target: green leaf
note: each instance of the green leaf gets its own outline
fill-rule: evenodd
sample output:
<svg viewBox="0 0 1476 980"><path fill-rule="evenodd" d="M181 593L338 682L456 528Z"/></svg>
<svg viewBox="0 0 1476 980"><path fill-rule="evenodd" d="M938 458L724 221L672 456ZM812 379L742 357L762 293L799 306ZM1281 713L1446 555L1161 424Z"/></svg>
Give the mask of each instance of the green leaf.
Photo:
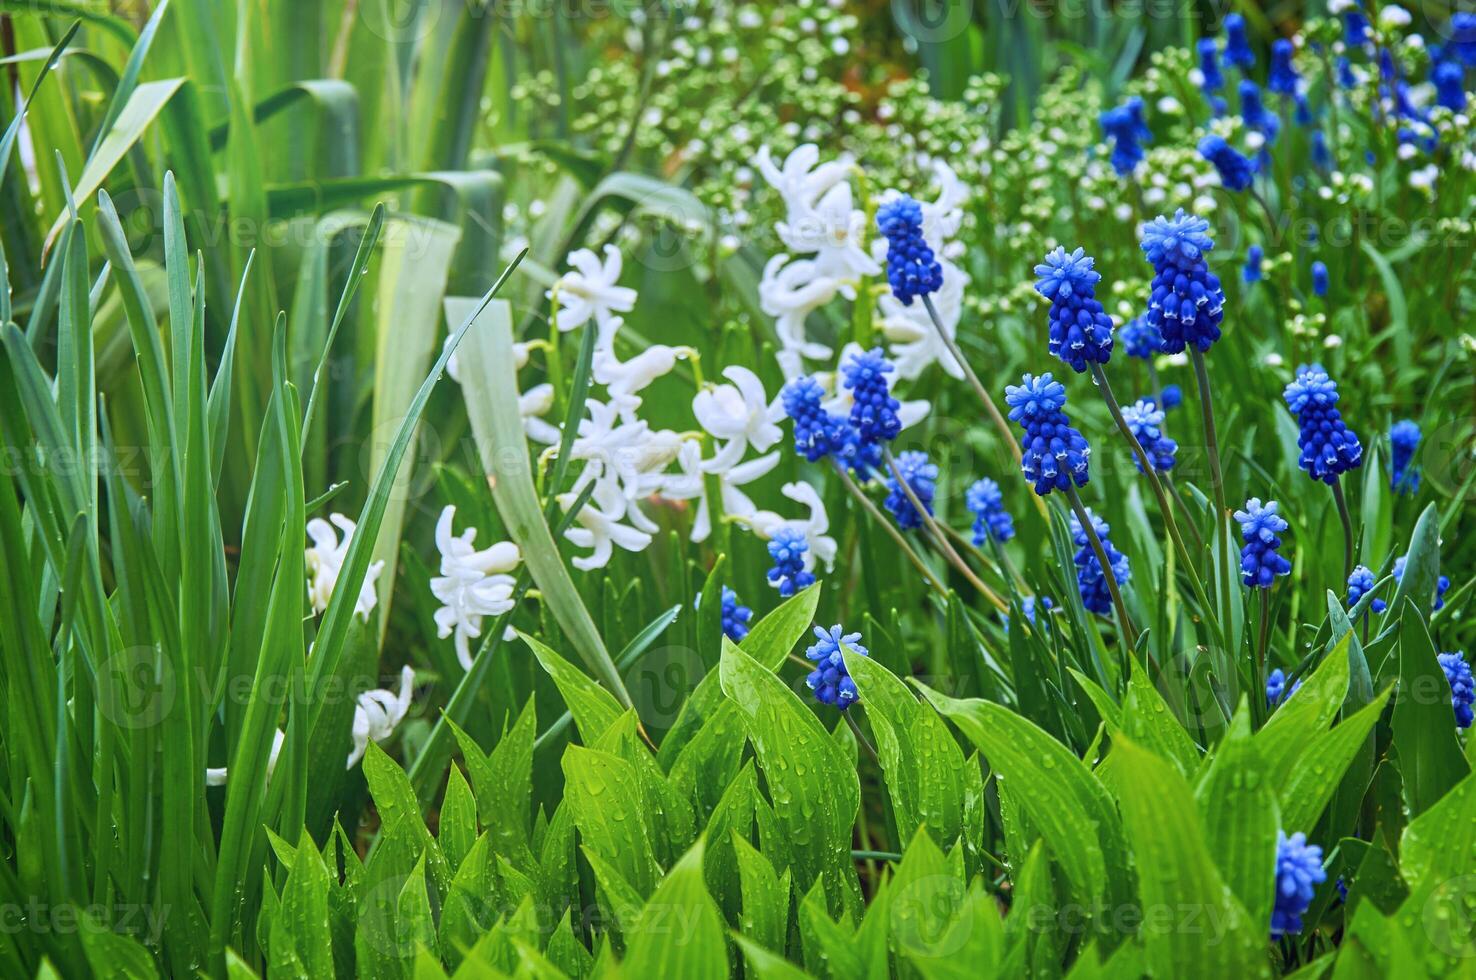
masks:
<svg viewBox="0 0 1476 980"><path fill-rule="evenodd" d="M1318 734L1297 761L1282 791L1282 823L1289 830L1309 830L1316 825L1359 751L1365 747L1387 701L1392 687L1327 732ZM1358 796L1366 787L1365 781L1353 787ZM1367 779L1367 771L1361 778Z"/></svg>
<svg viewBox="0 0 1476 980"><path fill-rule="evenodd" d="M1071 885L1071 896L1082 903L1106 902L1110 908L1128 900L1132 883L1126 865L1126 846L1111 798L1101 783L1069 749L1034 724L1000 705L975 699L955 700L913 681L939 712L954 722L984 754L999 780L1019 789L1012 795L1046 843Z"/></svg>
<svg viewBox="0 0 1476 980"><path fill-rule="evenodd" d="M159 975L158 968L151 954L138 940L126 934L112 931L107 924L89 920L78 929L87 961L96 975L117 978L121 980L155 980Z"/></svg>
<svg viewBox="0 0 1476 980"><path fill-rule="evenodd" d="M1253 922L1269 922L1274 899L1274 873L1277 832L1284 822L1277 813L1277 787L1269 780L1264 759L1251 732L1248 705L1241 703L1195 791L1206 846L1222 877ZM1285 822L1288 829L1310 829L1310 825Z"/></svg>
<svg viewBox="0 0 1476 980"><path fill-rule="evenodd" d="M705 887L702 870L704 843L700 838L662 880L636 921L627 931L628 954L622 964L622 972L633 977L726 978L729 974L723 922L717 908ZM674 912L681 912L680 924L673 921Z"/></svg>
<svg viewBox="0 0 1476 980"><path fill-rule="evenodd" d="M1125 739L1115 741L1112 752L1118 756L1117 777L1124 790L1118 801L1136 859L1140 895L1144 917L1139 933L1145 945L1149 964L1156 975L1240 978L1259 974L1264 968L1264 941L1269 922L1252 922L1225 882L1210 855L1203 827L1188 784L1167 761Z"/></svg>
<svg viewBox="0 0 1476 980"><path fill-rule="evenodd" d="M660 874L646 827L645 801L637 772L629 762L611 753L570 745L565 752L562 763L566 782L566 798L586 849L607 861L641 897L650 895Z"/></svg>
<svg viewBox="0 0 1476 980"><path fill-rule="evenodd" d="M1334 646L1310 675L1303 680L1296 693L1286 698L1255 736L1258 751L1265 762L1267 775L1274 785L1283 787L1296 763L1314 739L1326 730L1346 699L1349 681L1349 634Z"/></svg>
<svg viewBox="0 0 1476 980"><path fill-rule="evenodd" d="M1200 754L1188 733L1179 722L1172 709L1148 677L1144 666L1134 656L1131 666L1127 693L1122 710L1122 724L1124 732L1135 741L1151 749L1175 765L1181 775L1187 776L1196 770Z"/></svg>
<svg viewBox="0 0 1476 980"><path fill-rule="evenodd" d="M535 701L531 697L514 724L501 738L490 754L484 755L471 737L453 724L452 730L462 750L477 800L477 811L484 826L491 832L496 850L504 853L530 844L529 827L532 811L532 790L534 735L536 727Z"/></svg>
<svg viewBox="0 0 1476 980"><path fill-rule="evenodd" d="M1410 817L1418 817L1471 772L1458 740L1449 682L1440 664L1424 620L1412 600L1400 605L1399 680L1392 721L1394 751L1397 755Z"/></svg>
<svg viewBox="0 0 1476 980"><path fill-rule="evenodd" d="M310 838L304 835L301 841L272 923L269 970L274 975L331 976L334 964L328 902L329 876L321 855Z"/></svg>
<svg viewBox="0 0 1476 980"><path fill-rule="evenodd" d="M455 874L477 840L477 808L476 800L459 767L452 765L449 770L444 800L439 813L438 841L452 871Z"/></svg>
<svg viewBox="0 0 1476 980"><path fill-rule="evenodd" d="M857 771L843 759L829 733L819 720L777 676L725 638L720 673L723 692L741 711L773 801L780 832L787 838L797 881L823 880L837 910L859 910L859 888L849 854L853 827L861 800Z"/></svg>
<svg viewBox="0 0 1476 980"><path fill-rule="evenodd" d="M789 920L790 886L788 871L783 876L777 875L769 859L752 846L743 834L733 831L732 841L740 877L742 898L739 931L769 950L783 950Z"/></svg>
<svg viewBox="0 0 1476 980"><path fill-rule="evenodd" d="M539 663L552 679L573 716L583 742L591 746L625 712L620 703L607 689L602 687L563 657L538 640L519 631L519 637L530 647Z"/></svg>

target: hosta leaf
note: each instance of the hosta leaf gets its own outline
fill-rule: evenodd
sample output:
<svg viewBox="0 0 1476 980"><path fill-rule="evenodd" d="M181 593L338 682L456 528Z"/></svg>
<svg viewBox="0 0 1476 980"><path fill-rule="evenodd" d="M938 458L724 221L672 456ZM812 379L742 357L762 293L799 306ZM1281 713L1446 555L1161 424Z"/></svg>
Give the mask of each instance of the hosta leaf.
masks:
<svg viewBox="0 0 1476 980"><path fill-rule="evenodd" d="M781 834L786 838L797 882L823 878L836 909L857 910L861 896L849 854L852 829L860 803L859 780L854 766L844 760L830 735L817 718L776 675L730 642L725 640L721 665L722 690L742 711L766 781Z"/></svg>
<svg viewBox="0 0 1476 980"><path fill-rule="evenodd" d="M723 922L717 908L704 884L702 868L704 843L700 838L664 878L627 934L628 953L622 964L622 972L631 977L726 978L729 974Z"/></svg>
<svg viewBox="0 0 1476 980"><path fill-rule="evenodd" d="M1187 782L1165 760L1125 739L1117 740L1112 751L1119 756L1118 777L1124 788L1119 804L1136 859L1143 921L1139 930L1150 965L1156 975L1240 978L1267 973L1264 945L1270 922L1254 922L1228 888L1209 853L1203 825Z"/></svg>
<svg viewBox="0 0 1476 980"><path fill-rule="evenodd" d="M1000 705L974 699L956 700L916 684L933 706L957 725L983 753L1001 782L1009 780L1013 800L1027 815L1032 827L1041 834L1071 885L1072 896L1079 901L1126 901L1131 886L1126 864L1126 848L1113 804L1104 786L1068 748L1034 724Z"/></svg>
<svg viewBox="0 0 1476 980"><path fill-rule="evenodd" d="M742 834L734 832L731 837L741 882L741 913L739 919L739 931L767 949L782 951L789 920L789 873L779 876L767 858L750 844Z"/></svg>
<svg viewBox="0 0 1476 980"><path fill-rule="evenodd" d="M1417 816L1433 805L1471 771L1457 738L1449 683L1438 659L1423 617L1412 602L1405 602L1400 609L1399 660L1399 681L1392 722L1394 751L1397 755L1410 815Z"/></svg>

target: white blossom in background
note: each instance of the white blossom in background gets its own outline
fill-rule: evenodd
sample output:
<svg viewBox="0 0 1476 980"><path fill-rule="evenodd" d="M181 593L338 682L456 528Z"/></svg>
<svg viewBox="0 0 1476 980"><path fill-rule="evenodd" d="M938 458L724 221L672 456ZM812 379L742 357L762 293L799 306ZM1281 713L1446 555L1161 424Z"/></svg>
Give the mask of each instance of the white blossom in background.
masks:
<svg viewBox="0 0 1476 980"><path fill-rule="evenodd" d="M817 276L815 263L807 258L790 261L788 255L780 254L772 257L766 265L758 287L759 303L763 312L776 318L776 330L781 346L779 358L782 371L787 380L804 373L803 359L824 360L831 356L831 348L806 337L805 322L810 313L833 300L841 290L841 282L831 277Z"/></svg>
<svg viewBox="0 0 1476 980"><path fill-rule="evenodd" d="M540 383L519 396L518 404L524 430L529 439L544 445L557 445L561 440L561 432L559 428L543 418L553 407L555 399L553 386L548 383Z"/></svg>
<svg viewBox="0 0 1476 980"><path fill-rule="evenodd" d="M569 255L568 261L573 270L560 277L547 295L551 300L557 295L556 325L559 331L566 332L579 328L593 319L599 331L597 347L609 347L613 342L613 337L620 324L618 314L631 311L638 296L635 290L617 285L623 266L622 254L614 245L605 245L603 262L589 249L581 249Z"/></svg>
<svg viewBox="0 0 1476 980"><path fill-rule="evenodd" d="M473 544L477 530L470 526L459 536L453 534L455 506L446 506L438 519L435 538L441 557L440 575L430 580L431 592L442 605L434 614L439 638L454 635L458 659L464 668L470 669L473 660L469 640L480 637L483 618L508 612L514 607L513 594L516 583L510 574L522 560L519 548L511 542L500 542L478 551Z"/></svg>
<svg viewBox="0 0 1476 980"><path fill-rule="evenodd" d="M285 734L281 729L277 729L274 734L273 744L270 750L267 766L267 777L269 780L273 773L285 739ZM222 786L226 784L228 779L228 767L207 767L205 775L205 785L210 786Z"/></svg>
<svg viewBox="0 0 1476 980"><path fill-rule="evenodd" d="M810 484L803 482L792 482L784 485L781 492L789 499L806 507L810 511L807 519L785 518L775 512L764 510L737 516L739 523L746 524L758 537L768 540L781 528L790 528L804 535L810 548L804 558L806 571L813 571L817 561L824 562L827 571L833 570L837 549L837 542L827 534L829 525L827 512L817 490Z"/></svg>
<svg viewBox="0 0 1476 980"><path fill-rule="evenodd" d="M749 369L739 366L729 366L722 375L731 382L700 391L693 397L692 412L699 425L721 443L713 457L701 464L705 472L721 473L739 464L750 447L762 453L778 443L784 434L777 423L785 416L779 398L769 400L760 379Z"/></svg>
<svg viewBox="0 0 1476 980"><path fill-rule="evenodd" d="M313 542L312 546L306 549L305 558L308 575L308 595L315 614L321 614L326 608L335 588L356 527L354 522L342 514L332 513L327 521L317 517L307 522L306 532ZM384 567L383 560L371 563L360 588L354 611L365 622L377 603L376 582ZM341 543L334 526L344 532Z"/></svg>
<svg viewBox="0 0 1476 980"><path fill-rule="evenodd" d="M848 177L851 166L849 159L843 158L819 165L819 149L813 142L799 146L788 155L780 167L774 164L769 146L762 146L752 161L766 181L778 192L791 213L799 212L809 207L831 188Z"/></svg>
<svg viewBox="0 0 1476 980"><path fill-rule="evenodd" d="M682 448L677 460L680 473L667 475L660 491L661 495L671 500L698 500L689 540L698 543L705 541L712 532L712 519L700 445L689 440ZM750 498L739 488L765 476L779 464L782 455L775 451L748 461L736 464L717 474L723 515L740 520L755 513L756 507Z"/></svg>
<svg viewBox="0 0 1476 980"><path fill-rule="evenodd" d="M815 256L813 269L815 276L835 278L844 282L881 274L881 266L863 247L866 219L864 212L854 207L851 186L843 181L827 191L814 206L798 210L791 209L787 220L776 225L776 230L787 248L798 254L811 254Z"/></svg>
<svg viewBox="0 0 1476 980"><path fill-rule="evenodd" d="M594 381L606 387L609 400L621 418L627 421L634 421L636 411L642 403L638 393L673 369L677 360L691 354L690 348L653 344L623 362L617 359L612 348L598 349L593 357L591 374Z"/></svg>
<svg viewBox="0 0 1476 980"><path fill-rule="evenodd" d="M878 326L889 342L891 359L895 365L898 379L911 380L917 379L930 364L937 363L954 379L963 379L964 372L935 327L925 306L920 302L904 306L888 291L880 296ZM971 278L963 270L949 262L941 261L943 276L941 289L931 296L940 321L950 339L955 338L962 313L964 291Z"/></svg>
<svg viewBox="0 0 1476 980"><path fill-rule="evenodd" d="M410 665L402 667L398 692L381 689L365 691L357 699L351 732L353 744L344 768L352 768L365 754L369 741L379 743L388 739L405 716L410 705L415 673Z"/></svg>
<svg viewBox="0 0 1476 980"><path fill-rule="evenodd" d="M590 549L592 554L572 558L572 563L576 568L587 571L605 567L612 556L614 544L630 552L642 551L653 541L650 534L620 522L632 505L619 492L609 493L606 485L599 487L575 517L575 526L566 530L565 537L577 547ZM566 493L557 498L559 505L567 511L575 502L578 494Z"/></svg>

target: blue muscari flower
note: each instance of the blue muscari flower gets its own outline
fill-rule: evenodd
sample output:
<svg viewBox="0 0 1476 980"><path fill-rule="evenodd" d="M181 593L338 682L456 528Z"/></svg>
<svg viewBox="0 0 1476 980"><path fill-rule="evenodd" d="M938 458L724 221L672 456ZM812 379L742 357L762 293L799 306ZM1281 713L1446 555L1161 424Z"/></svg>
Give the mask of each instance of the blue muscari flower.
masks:
<svg viewBox="0 0 1476 980"><path fill-rule="evenodd" d="M1004 506L1002 491L995 480L985 477L972 484L966 492L965 502L968 510L974 515L973 542L976 546L982 546L988 538L1003 544L1015 535L1012 517Z"/></svg>
<svg viewBox="0 0 1476 980"><path fill-rule="evenodd" d="M1347 47L1352 48L1360 47L1369 41L1371 34L1369 23L1359 4L1355 2L1343 15L1344 33L1344 42Z"/></svg>
<svg viewBox="0 0 1476 980"><path fill-rule="evenodd" d="M1476 66L1476 12L1463 12L1452 13L1448 26L1449 48L1466 66Z"/></svg>
<svg viewBox="0 0 1476 980"><path fill-rule="evenodd" d="M929 515L933 513L932 504L935 492L935 482L938 475L938 467L929 461L926 453L918 451L908 451L896 456L897 469ZM886 482L889 492L884 502L885 507L896 517L898 525L905 530L915 529L924 523L922 517L913 505L901 483L893 476L888 477Z"/></svg>
<svg viewBox="0 0 1476 980"><path fill-rule="evenodd" d="M1264 254L1262 247L1258 244L1251 244L1247 249L1246 260L1243 270L1243 279L1248 284L1260 281L1262 277Z"/></svg>
<svg viewBox="0 0 1476 980"><path fill-rule="evenodd" d="M1271 922L1271 937L1300 933L1302 926L1302 916L1315 896L1315 886L1325 881L1328 875L1322 866L1322 851L1320 847L1306 843L1305 833L1297 832L1288 837L1283 830L1278 832L1274 905Z"/></svg>
<svg viewBox="0 0 1476 980"><path fill-rule="evenodd" d="M1273 42L1271 48L1271 59L1267 87L1270 91L1286 96L1296 95L1299 80L1299 76L1292 62L1294 47L1290 40L1280 38Z"/></svg>
<svg viewBox="0 0 1476 980"><path fill-rule="evenodd" d="M1050 301L1048 350L1079 373L1087 371L1089 363L1106 363L1110 357L1113 344L1111 320L1095 297L1095 285L1102 277L1093 269L1094 259L1085 255L1081 247L1068 254L1063 247L1058 247L1033 269L1038 278L1034 288Z"/></svg>
<svg viewBox="0 0 1476 980"><path fill-rule="evenodd" d="M1344 56L1339 56L1335 63L1337 80L1340 87L1351 90L1357 87L1358 81L1353 71L1350 59Z"/></svg>
<svg viewBox="0 0 1476 980"><path fill-rule="evenodd" d="M1145 154L1139 143L1152 141L1152 132L1147 128L1143 113L1143 102L1141 98L1133 97L1123 104L1101 113L1100 122L1105 136L1114 141L1110 161L1119 176L1129 175L1143 159Z"/></svg>
<svg viewBox="0 0 1476 980"><path fill-rule="evenodd" d="M1365 566L1357 565L1347 579L1348 592L1346 602L1350 609L1358 603L1362 597L1374 589L1376 582L1373 572Z"/></svg>
<svg viewBox="0 0 1476 980"><path fill-rule="evenodd" d="M1400 494L1417 492L1420 482L1420 469L1412 465L1413 457L1421 438L1421 434L1418 424L1412 420L1404 419L1391 426L1389 434L1390 440L1392 469L1391 488Z"/></svg>
<svg viewBox="0 0 1476 980"><path fill-rule="evenodd" d="M1278 553L1283 540L1278 536L1290 526L1277 512L1277 502L1269 501L1264 506L1259 498L1252 498L1245 504L1245 509L1236 511L1233 516L1240 525L1244 544L1241 550L1241 567L1243 584L1247 587L1271 588L1275 578L1289 573L1291 568L1289 561Z"/></svg>
<svg viewBox="0 0 1476 980"><path fill-rule="evenodd" d="M1285 389L1284 398L1299 422L1300 467L1315 479L1330 484L1336 482L1339 474L1361 466L1361 445L1355 432L1346 426L1336 406L1339 396L1336 385L1319 364L1300 366L1295 378Z"/></svg>
<svg viewBox="0 0 1476 980"><path fill-rule="evenodd" d="M1271 671L1267 678L1266 685L1266 695L1268 707L1274 707L1294 695L1301 685L1301 678L1294 682L1288 691L1286 684L1286 678L1284 673L1279 667Z"/></svg>
<svg viewBox="0 0 1476 980"><path fill-rule="evenodd" d="M1224 86L1224 79L1219 68L1217 44L1213 38L1201 38L1197 43L1197 50L1199 58L1199 69L1201 77L1201 89L1207 95L1217 91Z"/></svg>
<svg viewBox="0 0 1476 980"><path fill-rule="evenodd" d="M1038 601L1035 596L1026 596L1020 599L1020 604L1026 618L1031 626L1035 626L1037 621L1037 611L1042 610L1048 614L1055 608L1055 602L1048 596L1040 597ZM1008 630L1010 620L1008 613L1001 613L1004 624Z"/></svg>
<svg viewBox="0 0 1476 980"><path fill-rule="evenodd" d="M922 228L923 218L920 206L913 198L903 195L879 206L876 216L877 227L888 243L886 266L887 276L894 296L905 305L910 305L915 297L928 295L939 290L942 284L941 266L924 238Z"/></svg>
<svg viewBox="0 0 1476 980"><path fill-rule="evenodd" d="M869 657L868 649L860 644L861 633L844 633L841 625L834 625L829 630L816 626L813 632L818 641L806 649L806 657L817 666L807 677L806 682L820 702L844 710L858 700L858 691L847 670L841 650L842 644L853 653Z"/></svg>
<svg viewBox="0 0 1476 980"><path fill-rule="evenodd" d="M1145 317L1136 317L1124 324L1119 333L1124 352L1129 356L1150 361L1158 351L1161 343L1161 337L1157 328L1148 323Z"/></svg>
<svg viewBox="0 0 1476 980"><path fill-rule="evenodd" d="M780 527L774 534L768 545L768 551L775 564L768 572L767 579L774 584L782 597L788 598L814 583L815 576L805 568L805 558L809 547L803 533L791 527Z"/></svg>
<svg viewBox="0 0 1476 980"><path fill-rule="evenodd" d="M1163 340L1162 350L1167 353L1179 353L1190 343L1200 351L1207 351L1220 337L1224 298L1219 280L1208 268L1204 255L1215 246L1208 234L1208 222L1179 209L1172 220L1160 216L1144 226L1141 247L1155 269L1147 315L1148 322L1159 329Z"/></svg>
<svg viewBox="0 0 1476 980"><path fill-rule="evenodd" d="M1469 728L1473 721L1473 701L1476 701L1476 687L1471 668L1466 660L1463 652L1446 652L1438 654L1438 660L1449 682L1452 694L1452 703L1458 728L1463 729Z"/></svg>
<svg viewBox="0 0 1476 980"><path fill-rule="evenodd" d="M1243 79L1239 84L1238 89L1240 100L1240 113L1245 125L1264 136L1268 145L1274 143L1279 132L1280 120L1265 107L1259 87L1250 79Z"/></svg>
<svg viewBox="0 0 1476 980"><path fill-rule="evenodd" d="M1251 187L1258 168L1257 163L1237 151L1221 136L1212 134L1201 140L1198 148L1201 156L1215 166L1223 186L1228 190L1236 192L1244 191Z"/></svg>
<svg viewBox="0 0 1476 980"><path fill-rule="evenodd" d="M1311 266L1312 287L1314 294L1320 297L1326 296L1329 288L1329 276L1327 266L1322 261L1314 261Z"/></svg>
<svg viewBox="0 0 1476 980"><path fill-rule="evenodd" d="M1152 400L1140 399L1135 403L1122 409L1123 419L1147 455L1150 464L1156 471L1163 472L1174 468L1177 443L1163 434L1162 428L1164 413ZM1144 469L1134 453L1134 461L1141 473Z"/></svg>
<svg viewBox="0 0 1476 980"><path fill-rule="evenodd" d="M1079 518L1073 514L1070 526L1072 537L1078 549L1073 558L1078 569L1077 582L1083 604L1087 611L1105 615L1112 612L1111 595L1100 563ZM1112 545L1108 537L1110 526L1098 517L1088 507L1087 514L1107 557L1114 579L1120 587L1131 578L1128 558Z"/></svg>
<svg viewBox="0 0 1476 980"><path fill-rule="evenodd" d="M1169 384L1164 387L1155 400L1167 412L1180 406L1183 401L1183 395L1180 386L1176 384Z"/></svg>
<svg viewBox="0 0 1476 980"><path fill-rule="evenodd" d="M731 588L724 586L721 593L721 616L723 633L735 643L741 642L749 633L748 624L753 614L752 609L741 605L735 592Z"/></svg>
<svg viewBox="0 0 1476 980"><path fill-rule="evenodd" d="M1311 160L1315 169L1326 172L1332 168L1332 158L1324 130L1318 129L1313 132L1310 152Z"/></svg>
<svg viewBox="0 0 1476 980"><path fill-rule="evenodd" d="M1439 575L1437 579L1435 596L1431 611L1438 611L1444 607L1445 603L1443 598L1450 586L1450 579L1444 575ZM1396 560L1392 570L1396 583L1402 582L1402 578L1406 567L1407 555L1401 557Z"/></svg>
<svg viewBox="0 0 1476 980"><path fill-rule="evenodd" d="M1226 64L1237 66L1244 70L1254 66L1255 58L1248 42L1244 17L1239 14L1230 14L1225 19L1224 25L1227 37L1224 58Z"/></svg>
<svg viewBox="0 0 1476 980"><path fill-rule="evenodd" d="M1023 376L1021 386L1006 386L1006 402L1010 409L1009 418L1022 426L1022 472L1039 496L1045 496L1054 489L1065 490L1073 485L1085 486L1089 479L1090 446L1080 432L1073 428L1063 410L1066 400L1065 387L1048 372L1037 377L1028 373Z"/></svg>
<svg viewBox="0 0 1476 980"><path fill-rule="evenodd" d="M781 391L781 402L784 410L794 423L794 451L812 463L842 451L845 445L844 430L849 423L830 414L823 407L825 392L819 383L811 376L800 376L789 382Z"/></svg>
<svg viewBox="0 0 1476 980"><path fill-rule="evenodd" d="M1310 126L1315 122L1315 118L1307 98L1303 94L1299 93L1294 96L1295 111L1294 120L1298 126L1305 128Z"/></svg>
<svg viewBox="0 0 1476 980"><path fill-rule="evenodd" d="M1463 112L1468 102L1464 86L1464 70L1460 64L1449 60L1436 63L1431 70L1430 79L1436 91L1436 103L1455 112Z"/></svg>
<svg viewBox="0 0 1476 980"><path fill-rule="evenodd" d="M873 443L891 442L901 430L901 423L897 414L900 404L890 393L886 375L894 371L894 366L883 356L880 346L866 352L854 354L842 369L845 387L851 390L854 399L850 413L850 421L864 442Z"/></svg>

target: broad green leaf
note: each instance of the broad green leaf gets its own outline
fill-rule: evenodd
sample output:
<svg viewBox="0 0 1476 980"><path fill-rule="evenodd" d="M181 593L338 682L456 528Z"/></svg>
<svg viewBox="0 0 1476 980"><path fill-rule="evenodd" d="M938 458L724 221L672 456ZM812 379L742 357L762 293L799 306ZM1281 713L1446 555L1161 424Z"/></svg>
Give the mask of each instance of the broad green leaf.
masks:
<svg viewBox="0 0 1476 980"><path fill-rule="evenodd" d="M304 835L281 896L281 903L273 919L270 948L270 972L274 975L327 976L333 974L334 965L328 898L330 883L327 867L312 840Z"/></svg>
<svg viewBox="0 0 1476 980"><path fill-rule="evenodd" d="M705 888L702 869L704 842L700 838L662 880L639 917L626 933L628 953L622 964L623 972L633 977L727 978L728 970L725 931L718 909ZM681 912L680 922L673 921L674 912Z"/></svg>
<svg viewBox="0 0 1476 980"><path fill-rule="evenodd" d="M1309 830L1316 824L1360 750L1364 748L1385 707L1391 688L1326 732L1318 734L1297 761L1282 791L1282 823L1289 830ZM1355 793L1366 789L1366 785L1354 786Z"/></svg>
<svg viewBox="0 0 1476 980"><path fill-rule="evenodd" d="M1008 781L1014 799L1043 838L1071 885L1071 896L1079 902L1121 902L1131 894L1131 881L1126 862L1126 846L1112 801L1103 785L1070 750L1037 726L1000 705L974 699L955 700L914 682L938 711L954 722L985 756L1000 782Z"/></svg>
<svg viewBox="0 0 1476 980"><path fill-rule="evenodd" d="M771 952L741 932L735 932L730 935L743 952L747 969L759 980L806 980L812 976L788 961L778 954Z"/></svg>
<svg viewBox="0 0 1476 980"><path fill-rule="evenodd" d="M1199 753L1188 733L1179 722L1172 709L1148 677L1145 669L1135 656L1132 662L1129 676L1128 691L1122 710L1122 724L1125 734L1138 743L1153 750L1175 765L1181 775L1187 776L1194 772L1199 760Z"/></svg>
<svg viewBox="0 0 1476 980"><path fill-rule="evenodd" d="M1281 820L1277 805L1278 787L1272 784L1250 729L1250 712L1243 700L1195 791L1206 846L1224 881L1239 901L1251 922L1269 922L1274 898L1274 873L1277 831L1284 823L1290 830L1311 830L1311 826Z"/></svg>
<svg viewBox="0 0 1476 980"><path fill-rule="evenodd" d="M860 977L866 975L865 966L855 941L854 930L845 917L839 923L830 917L824 879L817 878L811 888L800 901L798 907L799 928L806 966L813 972L823 976L840 977Z"/></svg>
<svg viewBox="0 0 1476 980"><path fill-rule="evenodd" d="M630 763L611 753L569 745L563 759L567 799L585 847L609 863L641 897L650 895L659 876L659 870L646 827L645 801L637 772Z"/></svg>
<svg viewBox="0 0 1476 980"><path fill-rule="evenodd" d="M720 669L723 693L741 709L773 802L781 833L787 839L797 882L823 880L837 909L856 910L860 903L859 890L849 852L853 825L861 802L857 771L840 757L831 736L817 718L775 674L725 639Z"/></svg>
<svg viewBox="0 0 1476 980"><path fill-rule="evenodd" d="M439 814L438 841L454 875L462 862L477 840L477 813L476 800L459 767L452 765L449 770L444 798Z"/></svg>
<svg viewBox="0 0 1476 980"><path fill-rule="evenodd" d="M1268 777L1276 787L1284 785L1296 762L1315 738L1326 730L1345 700L1349 682L1348 637L1344 636L1325 656L1321 663L1302 682L1296 693L1287 697L1277 708L1265 725L1255 734L1257 748L1265 762Z"/></svg>
<svg viewBox="0 0 1476 980"><path fill-rule="evenodd" d="M1119 755L1118 776L1125 790L1119 801L1128 838L1132 843L1138 871L1139 892L1144 916L1140 931L1150 965L1157 975L1241 978L1267 973L1264 948L1269 922L1252 922L1215 867L1189 786L1167 761L1125 739L1118 739L1111 750Z"/></svg>
<svg viewBox="0 0 1476 980"><path fill-rule="evenodd" d="M159 975L158 967L149 951L135 938L124 933L112 931L105 923L87 920L78 929L87 961L96 975L129 980L155 980Z"/></svg>
<svg viewBox="0 0 1476 980"><path fill-rule="evenodd" d="M1416 817L1433 805L1471 771L1457 737L1449 683L1439 662L1423 617L1410 600L1400 606L1399 661L1399 679L1392 720L1394 750L1398 758L1406 799L1411 816Z"/></svg>
<svg viewBox="0 0 1476 980"><path fill-rule="evenodd" d="M590 746L624 714L624 709L615 697L569 661L535 638L520 632L519 636L530 648L540 664L553 680L573 716L583 742Z"/></svg>
<svg viewBox="0 0 1476 980"><path fill-rule="evenodd" d="M997 898L986 890L981 880L976 879L961 901L951 907L952 919L944 932L931 944L915 947L904 947L902 952L926 980L972 980L980 975L981 967L1001 963L1005 941Z"/></svg>
<svg viewBox="0 0 1476 980"><path fill-rule="evenodd" d="M483 825L491 832L495 847L502 852L529 845L529 823L532 811L532 782L533 754L536 719L534 699L530 698L514 724L501 738L490 754L484 755L471 737L453 724L452 730L462 750L477 800L477 811Z"/></svg>
<svg viewBox="0 0 1476 980"><path fill-rule="evenodd" d="M769 860L749 843L745 836L735 831L731 837L741 881L742 904L738 925L741 933L767 949L782 951L789 921L789 879L787 871L783 876L777 875Z"/></svg>

